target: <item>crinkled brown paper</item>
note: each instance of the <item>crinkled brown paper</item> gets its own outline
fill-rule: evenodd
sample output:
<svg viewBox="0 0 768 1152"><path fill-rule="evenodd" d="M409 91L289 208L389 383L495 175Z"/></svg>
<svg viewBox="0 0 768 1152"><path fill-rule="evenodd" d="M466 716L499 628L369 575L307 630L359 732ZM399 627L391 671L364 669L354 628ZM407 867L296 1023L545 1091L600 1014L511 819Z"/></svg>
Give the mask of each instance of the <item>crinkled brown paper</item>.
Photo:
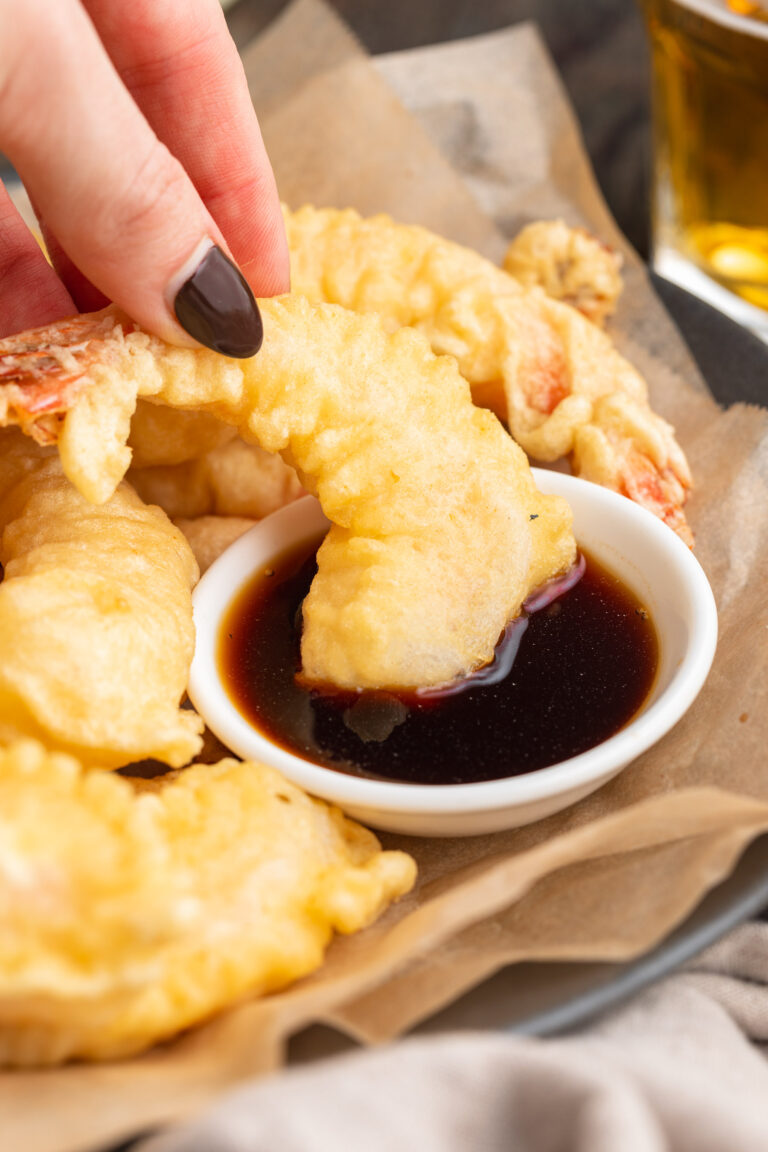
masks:
<svg viewBox="0 0 768 1152"><path fill-rule="evenodd" d="M0 1142L10 1152L70 1152L96 1148L198 1110L229 1085L280 1064L284 1039L310 1021L331 1022L366 1042L393 1037L506 963L528 958L626 960L655 944L732 868L748 842L768 825L768 718L765 710L768 620L763 582L768 554L768 413L738 405L723 413L708 396L683 345L650 288L642 266L617 233L592 179L571 111L537 34L531 26L370 62L320 0L298 0L243 56L283 197L291 204L352 205L364 213L386 210L404 222L419 222L498 259L513 231L530 219L558 215L589 228L626 252L628 284L611 331L620 347L648 378L656 408L676 425L698 484L689 508L699 557L712 583L720 611L720 645L712 672L700 698L673 732L600 791L567 811L527 828L468 840L385 839L414 853L421 869L418 888L366 933L334 942L322 971L281 994L243 1005L164 1047L122 1063L0 1075Z"/></svg>

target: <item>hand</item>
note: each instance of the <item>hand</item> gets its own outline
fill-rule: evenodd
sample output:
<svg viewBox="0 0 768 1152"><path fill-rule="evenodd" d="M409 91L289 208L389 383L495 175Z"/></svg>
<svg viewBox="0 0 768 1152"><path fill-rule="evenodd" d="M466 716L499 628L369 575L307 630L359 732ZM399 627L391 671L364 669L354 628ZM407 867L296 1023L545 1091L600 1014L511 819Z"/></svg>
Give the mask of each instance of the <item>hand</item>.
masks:
<svg viewBox="0 0 768 1152"><path fill-rule="evenodd" d="M252 355L260 343L261 324L254 298L288 290L288 253L278 197L241 65L217 0L0 0L0 146L19 172L40 219L54 272L0 185L0 336L115 302L143 326L172 343L195 346L195 340L230 355Z"/></svg>

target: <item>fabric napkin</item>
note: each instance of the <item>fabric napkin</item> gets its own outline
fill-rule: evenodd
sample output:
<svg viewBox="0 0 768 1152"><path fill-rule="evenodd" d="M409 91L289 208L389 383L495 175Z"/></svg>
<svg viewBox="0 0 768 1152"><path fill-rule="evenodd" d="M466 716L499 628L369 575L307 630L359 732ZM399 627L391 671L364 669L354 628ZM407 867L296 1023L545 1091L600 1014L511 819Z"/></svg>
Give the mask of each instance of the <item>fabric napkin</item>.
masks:
<svg viewBox="0 0 768 1152"><path fill-rule="evenodd" d="M585 1030L567 1038L543 1041L505 1034L455 1033L432 1039L414 1039L297 1068L251 1084L230 1095L198 1122L141 1143L134 1152L337 1152L360 1147L369 1152L502 1152L760 1152L768 1148L768 1065L762 1045L768 1042L768 924L750 923L739 928L699 958L693 967L664 981Z"/></svg>

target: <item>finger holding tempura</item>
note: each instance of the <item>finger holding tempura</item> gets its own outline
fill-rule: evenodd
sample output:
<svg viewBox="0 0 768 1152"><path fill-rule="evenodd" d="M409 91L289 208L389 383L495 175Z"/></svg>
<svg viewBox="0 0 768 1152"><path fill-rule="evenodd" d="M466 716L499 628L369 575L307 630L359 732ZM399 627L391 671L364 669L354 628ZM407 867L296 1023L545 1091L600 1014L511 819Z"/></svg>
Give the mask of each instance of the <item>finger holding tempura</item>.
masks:
<svg viewBox="0 0 768 1152"><path fill-rule="evenodd" d="M83 319L84 337L61 347L56 325L0 344L0 374L11 359L19 381L25 379L25 356L34 374L45 361L48 377L81 375L81 392L64 420L59 443L67 475L88 492L107 487L112 474L97 467L103 460L99 438L110 424L117 444L123 415L137 395L181 409L204 410L238 428L241 436L283 456L308 490L316 493L333 526L318 556L319 569L305 606L302 659L306 679L347 687L416 687L449 681L489 661L503 629L532 589L569 567L576 553L566 502L537 492L526 458L489 412L472 405L468 387L450 358L434 356L422 335L406 329L389 336L378 319L291 296L262 302L266 338L259 356L237 363L211 353L171 347L139 330L114 310ZM113 325L89 337L96 324Z"/></svg>
<svg viewBox="0 0 768 1152"><path fill-rule="evenodd" d="M622 288L621 272L622 256L582 228L571 228L561 220L535 222L524 227L511 243L504 257L503 268L525 288L541 287L547 295L575 308L595 324L602 327L607 317L613 314Z"/></svg>
<svg viewBox="0 0 768 1152"><path fill-rule="evenodd" d="M576 473L609 485L650 508L691 544L692 538L682 508L692 481L687 463L670 426L652 411L643 379L615 349L606 335L573 308L535 288L529 289L475 253L418 227L399 225L383 215L364 220L355 211L319 210L308 206L285 216L291 254L293 289L312 300L334 302L356 311L378 313L390 329L408 324L426 335L435 352L454 355L477 403L491 408L507 423L512 435L529 455L547 463L569 454ZM592 427L602 432L605 413L609 414L609 434L603 438L603 465L590 473L591 454L575 451L581 430ZM605 466L618 430L622 447L611 467ZM625 397L627 404L607 408L600 402L611 396ZM628 416L619 431L616 417L619 410ZM655 500L656 489L666 491L666 500ZM645 430L640 438L634 436L639 425Z"/></svg>
<svg viewBox="0 0 768 1152"><path fill-rule="evenodd" d="M86 763L113 767L150 756L176 766L185 763L199 750L201 722L193 712L179 709L194 648L191 590L198 571L187 543L158 508L146 508L128 486L122 484L107 503L96 507L82 497L63 474L57 456L8 428L0 434L0 562L5 570L0 592L0 744L33 735L51 748L74 752Z"/></svg>
<svg viewBox="0 0 768 1152"><path fill-rule="evenodd" d="M528 289L479 255L416 227L399 226L383 215L365 221L352 211L304 209L285 217L291 250L293 289L316 301L334 302L355 310L377 312L390 330L407 324L425 333L435 351L452 353L470 383L476 403L494 409L529 455L547 463L568 454L577 473L615 488L661 516L689 545L693 540L682 509L691 486L690 469L669 425L651 410L644 381L616 351L606 336L574 310L537 289ZM62 322L44 331L0 342L0 424L18 423L43 443L58 441L65 468L91 500L104 500L128 464L127 431L135 405L135 392L112 385L110 412L101 401L89 418L89 379L63 349L103 344L111 328L109 312ZM80 415L69 426L90 424L94 432L86 462L78 459L71 443L83 437L61 435L61 417L76 404ZM604 412L611 411L609 431L602 438L601 465L589 471L595 453L576 450L580 430L591 427L601 434ZM598 402L613 395L625 396L627 419L618 436L614 409ZM59 359L50 360L50 348L58 349ZM640 425L645 435L634 439Z"/></svg>
<svg viewBox="0 0 768 1152"><path fill-rule="evenodd" d="M99 1059L125 1057L190 1026L243 997L271 992L318 968L334 931L349 934L364 927L414 884L415 864L404 852L382 852L376 837L332 807L310 798L268 766L231 760L193 767L163 779L147 792L118 776L85 769L71 757L49 753L32 741L0 751L0 1049L0 1064L22 1066L59 1063L72 1058Z"/></svg>

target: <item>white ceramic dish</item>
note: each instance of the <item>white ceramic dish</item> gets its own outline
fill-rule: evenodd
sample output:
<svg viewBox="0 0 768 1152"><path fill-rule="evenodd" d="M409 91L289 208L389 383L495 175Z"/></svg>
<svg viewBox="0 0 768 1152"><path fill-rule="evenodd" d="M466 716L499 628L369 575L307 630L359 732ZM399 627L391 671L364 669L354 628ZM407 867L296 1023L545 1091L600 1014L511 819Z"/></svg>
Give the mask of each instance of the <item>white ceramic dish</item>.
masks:
<svg viewBox="0 0 768 1152"><path fill-rule="evenodd" d="M436 836L476 835L530 823L571 805L610 779L668 732L693 702L709 671L716 645L717 619L713 595L702 569L690 551L668 527L623 496L561 473L534 469L539 488L565 497L573 507L575 535L579 543L626 582L649 608L660 639L660 663L653 690L640 712L616 735L577 757L527 775L473 784L437 786L374 781L339 773L311 762L276 746L236 709L219 677L215 653L222 614L251 574L287 548L316 536L327 523L317 502L309 496L268 517L228 548L206 573L193 593L197 643L189 681L189 697L212 731L239 756L268 763L309 792L339 805L348 813L371 827L409 834Z"/></svg>

